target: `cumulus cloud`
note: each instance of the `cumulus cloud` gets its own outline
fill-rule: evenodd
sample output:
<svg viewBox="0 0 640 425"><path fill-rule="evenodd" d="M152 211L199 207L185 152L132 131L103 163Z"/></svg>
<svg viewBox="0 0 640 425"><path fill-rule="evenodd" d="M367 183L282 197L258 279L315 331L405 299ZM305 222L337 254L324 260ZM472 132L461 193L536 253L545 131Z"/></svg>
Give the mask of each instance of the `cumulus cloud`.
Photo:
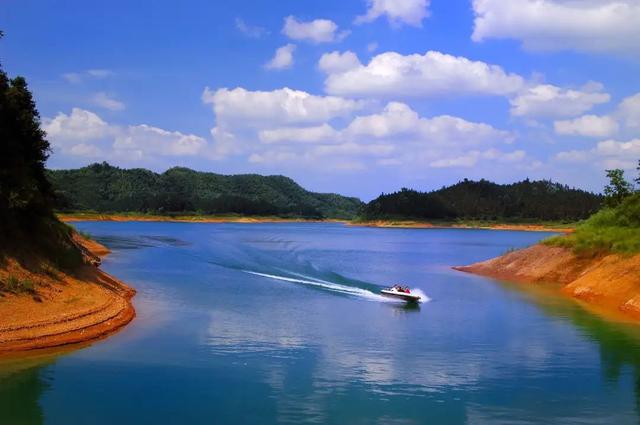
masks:
<svg viewBox="0 0 640 425"><path fill-rule="evenodd" d="M284 125L325 122L337 117L347 115L363 107L365 102L352 100L334 96L321 96L313 95L303 91L284 88L271 91L250 91L240 87L232 89L223 88L214 91L206 87L201 98L204 103L211 104L219 124L237 123L243 126L270 125Z"/></svg>
<svg viewBox="0 0 640 425"><path fill-rule="evenodd" d="M356 117L344 131L345 135L351 138L360 137L385 139L399 137L409 137L415 139L427 141L431 144L449 144L457 146L464 146L501 141L508 142L512 140L512 136L509 132L498 130L487 124L470 122L461 118L445 115L428 118L421 117L406 104L397 102L390 102L381 113Z"/></svg>
<svg viewBox="0 0 640 425"><path fill-rule="evenodd" d="M373 57L367 65L357 64L351 54L345 59L346 52L339 60L335 52L331 54L335 63L346 64L350 66L326 66L327 59L324 55L325 61L324 70L327 74L325 89L329 94L357 96L405 97L472 94L470 95L508 95L518 91L524 86L524 79L518 75L506 72L499 66L433 51L422 54L402 55L395 52L383 53Z"/></svg>
<svg viewBox="0 0 640 425"><path fill-rule="evenodd" d="M92 103L100 107L113 111L119 111L125 109L125 104L110 96L104 92L97 92L92 98Z"/></svg>
<svg viewBox="0 0 640 425"><path fill-rule="evenodd" d="M602 91L604 87L597 83L590 83L577 90L571 89L564 89L553 85L543 84L531 87L525 90L510 100L511 106L511 114L515 116L525 117L570 117L579 115L585 113L598 104L609 102L610 98L609 94Z"/></svg>
<svg viewBox="0 0 640 425"><path fill-rule="evenodd" d="M640 50L640 3L635 0L592 0L582 1L560 0L473 0L473 7L475 14L474 29L472 37L473 41L481 41L492 38L520 40L526 49L535 50L559 50L570 49L588 52L627 54L637 54Z"/></svg>
<svg viewBox="0 0 640 425"><path fill-rule="evenodd" d="M70 114L59 113L55 118L43 120L43 128L56 153L82 157L101 157L105 159L121 158L126 160L143 159L152 160L156 157L169 157L192 156L203 153L207 147L207 141L199 136L173 131L173 132L144 124L124 127L106 122L93 112L74 107Z"/></svg>
<svg viewBox="0 0 640 425"><path fill-rule="evenodd" d="M513 142L513 135L509 132L497 129L485 123L478 123L447 115L424 118L404 103L391 102L378 112L347 118L361 110L364 103L331 96L316 96L286 88L269 92L251 91L237 88L232 90L222 89L215 91L206 88L202 100L212 104L217 125L215 131L218 135L224 130L225 136L214 143L214 149L226 150L228 155L245 155L249 162L266 166L284 166L314 169L349 171L381 166L402 165L407 170L419 170L425 165L442 168L447 166L445 160L472 154L474 163L481 161L522 162L526 159L523 151L504 151L497 147Z"/></svg>
<svg viewBox="0 0 640 425"><path fill-rule="evenodd" d="M341 73L360 67L361 64L356 54L350 50L343 53L336 51L330 53L326 53L322 55L318 63L319 69L328 74Z"/></svg>
<svg viewBox="0 0 640 425"><path fill-rule="evenodd" d="M357 17L354 23L360 24L374 21L381 17L386 17L393 26L399 26L404 24L416 27L422 26L422 21L429 16L429 10L430 0L367 0L367 10L365 14Z"/></svg>
<svg viewBox="0 0 640 425"><path fill-rule="evenodd" d="M293 64L293 53L297 47L295 45L290 43L277 49L273 57L270 61L265 64L266 69L274 70L278 70L290 68Z"/></svg>
<svg viewBox="0 0 640 425"><path fill-rule="evenodd" d="M143 124L142 125L130 126L118 133L113 144L113 148L119 153L132 152L142 152L146 155L177 156L193 156L201 153L207 144L206 140L201 137L190 134L186 134L176 131L170 131Z"/></svg>
<svg viewBox="0 0 640 425"><path fill-rule="evenodd" d="M269 33L265 28L258 26L253 26L248 24L241 18L236 18L235 23L237 29L243 34L248 37L257 39L269 34Z"/></svg>
<svg viewBox="0 0 640 425"><path fill-rule="evenodd" d="M111 127L96 114L92 112L78 108L73 108L70 114L59 113L54 119L43 119L43 128L49 138L54 144L63 145L72 142L93 140L100 139L109 135L112 131Z"/></svg>
<svg viewBox="0 0 640 425"><path fill-rule="evenodd" d="M339 137L339 133L328 124L325 123L319 126L303 127L285 127L267 130L262 130L258 133L260 141L267 143L293 142L298 143L318 143L323 142L327 143L336 142Z"/></svg>
<svg viewBox="0 0 640 425"><path fill-rule="evenodd" d="M627 170L635 169L637 162L637 158L640 157L640 139L636 138L625 142L611 139L603 141L597 143L595 147L589 150L576 150L560 152L555 155L554 159L559 162L588 163L595 165L600 168L621 168Z"/></svg>
<svg viewBox="0 0 640 425"><path fill-rule="evenodd" d="M338 25L331 20L323 19L317 19L307 22L299 21L293 16L286 17L282 33L291 39L302 41L309 41L315 43L326 43L339 41L348 35L347 31L338 32Z"/></svg>
<svg viewBox="0 0 640 425"><path fill-rule="evenodd" d="M623 100L619 106L616 114L622 121L626 127L633 130L640 129L640 93L635 94L635 95L628 97Z"/></svg>
<svg viewBox="0 0 640 425"><path fill-rule="evenodd" d="M619 127L615 119L609 116L585 115L572 120L565 120L555 121L554 128L556 133L562 135L575 135L591 137L608 137L616 133Z"/></svg>

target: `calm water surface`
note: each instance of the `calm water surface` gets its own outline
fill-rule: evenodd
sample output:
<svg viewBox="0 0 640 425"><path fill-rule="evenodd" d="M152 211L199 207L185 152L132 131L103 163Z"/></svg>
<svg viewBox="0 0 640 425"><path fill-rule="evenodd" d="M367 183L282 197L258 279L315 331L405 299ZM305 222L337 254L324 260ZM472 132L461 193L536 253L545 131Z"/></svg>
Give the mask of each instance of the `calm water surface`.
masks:
<svg viewBox="0 0 640 425"><path fill-rule="evenodd" d="M450 266L474 262L501 254L511 248L529 245L548 235L539 233L444 229L374 229L323 224L80 223L76 225L114 250L104 262L104 269L137 287L138 318L121 333L86 348L62 355L0 363L0 425L27 424L373 424L638 424L640 333L635 327L605 322L581 309L577 304L512 285L456 272ZM421 289L431 300L414 309L376 296L382 286L399 281Z"/></svg>

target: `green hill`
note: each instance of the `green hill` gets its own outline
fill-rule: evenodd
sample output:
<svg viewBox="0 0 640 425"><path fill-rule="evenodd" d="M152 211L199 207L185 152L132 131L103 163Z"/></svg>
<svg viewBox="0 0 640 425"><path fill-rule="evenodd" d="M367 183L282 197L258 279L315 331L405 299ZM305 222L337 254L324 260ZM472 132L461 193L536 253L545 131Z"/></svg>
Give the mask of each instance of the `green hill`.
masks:
<svg viewBox="0 0 640 425"><path fill-rule="evenodd" d="M472 181L466 179L454 185L430 192L422 192L406 189L390 194L383 194L366 205L359 216L361 220L474 220L509 221L575 221L586 218L599 209L602 202L602 196L548 181L533 181L525 180L517 183L501 185L484 180Z"/></svg>
<svg viewBox="0 0 640 425"><path fill-rule="evenodd" d="M238 175L224 175L176 167L160 174L144 169L123 169L104 163L97 163L83 168L70 170L49 170L47 175L56 193L56 209L63 211L129 212L161 214L239 214L253 216L272 216L351 219L363 205L359 199L332 194L316 193L305 190L291 179L283 176L263 176L254 174Z"/></svg>

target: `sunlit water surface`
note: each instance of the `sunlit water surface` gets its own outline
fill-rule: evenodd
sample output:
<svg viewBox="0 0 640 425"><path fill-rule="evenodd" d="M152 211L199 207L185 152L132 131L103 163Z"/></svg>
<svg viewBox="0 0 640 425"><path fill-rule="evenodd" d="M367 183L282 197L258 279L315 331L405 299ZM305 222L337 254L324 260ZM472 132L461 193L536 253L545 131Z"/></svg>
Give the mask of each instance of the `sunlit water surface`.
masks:
<svg viewBox="0 0 640 425"><path fill-rule="evenodd" d="M638 424L640 333L632 326L604 322L571 301L451 270L450 266L475 262L536 242L548 234L505 231L441 229L373 229L330 224L95 223L76 224L114 251L104 262L104 269L136 287L138 318L119 334L72 353L0 363L0 424L304 424L550 424ZM426 303L412 307L377 296L379 288L399 281L423 291Z"/></svg>

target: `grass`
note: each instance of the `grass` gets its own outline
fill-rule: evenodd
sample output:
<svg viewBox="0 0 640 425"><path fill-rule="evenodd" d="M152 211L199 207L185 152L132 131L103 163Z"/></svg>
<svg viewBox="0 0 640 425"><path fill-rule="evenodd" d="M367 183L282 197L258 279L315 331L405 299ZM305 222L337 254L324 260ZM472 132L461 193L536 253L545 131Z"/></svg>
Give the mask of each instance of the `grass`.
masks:
<svg viewBox="0 0 640 425"><path fill-rule="evenodd" d="M610 252L630 255L640 253L640 193L636 193L626 199L618 206L614 208L606 208L600 211L579 225L574 233L563 237L552 237L542 242L548 245L572 248L577 254Z"/></svg>
<svg viewBox="0 0 640 425"><path fill-rule="evenodd" d="M93 240L93 238L90 233L82 231L76 230L84 239L89 240Z"/></svg>
<svg viewBox="0 0 640 425"><path fill-rule="evenodd" d="M34 282L30 279L20 279L15 276L10 275L4 283L5 290L11 292L19 294L22 293L26 293L35 294L35 286Z"/></svg>

